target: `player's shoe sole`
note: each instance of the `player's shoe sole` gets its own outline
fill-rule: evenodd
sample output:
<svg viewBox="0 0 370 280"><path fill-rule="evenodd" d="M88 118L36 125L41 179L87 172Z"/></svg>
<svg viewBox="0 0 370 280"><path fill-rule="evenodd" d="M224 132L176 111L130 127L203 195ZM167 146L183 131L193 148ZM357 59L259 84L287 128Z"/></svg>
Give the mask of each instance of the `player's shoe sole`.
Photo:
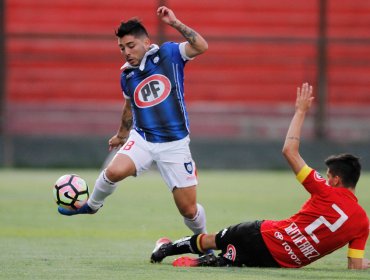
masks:
<svg viewBox="0 0 370 280"><path fill-rule="evenodd" d="M155 247L152 253L150 260L151 263L159 263L167 256L167 252L172 243L170 239L166 237L162 237L156 241Z"/></svg>
<svg viewBox="0 0 370 280"><path fill-rule="evenodd" d="M97 210L93 210L89 207L87 203L80 208L75 210L71 210L64 208L60 206L58 206L58 212L63 215L70 216L80 214L94 214L98 211Z"/></svg>
<svg viewBox="0 0 370 280"><path fill-rule="evenodd" d="M198 266L198 259L196 258L192 258L187 256L183 256L178 258L173 261L172 265L176 267L194 267Z"/></svg>
<svg viewBox="0 0 370 280"><path fill-rule="evenodd" d="M212 253L209 254L201 256L203 257L195 258L184 256L180 257L173 261L172 265L178 267L194 267L203 266L218 267L225 266L227 265L225 261L221 257L217 257Z"/></svg>

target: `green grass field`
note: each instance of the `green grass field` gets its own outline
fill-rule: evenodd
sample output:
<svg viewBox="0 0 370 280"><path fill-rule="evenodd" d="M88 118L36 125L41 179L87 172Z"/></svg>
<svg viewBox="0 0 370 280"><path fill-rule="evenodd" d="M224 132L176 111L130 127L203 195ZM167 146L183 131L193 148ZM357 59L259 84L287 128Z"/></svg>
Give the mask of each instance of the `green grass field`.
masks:
<svg viewBox="0 0 370 280"><path fill-rule="evenodd" d="M68 173L79 173L92 187L99 171L95 170L0 170L0 279L177 279L285 279L369 279L370 271L347 271L346 266L346 247L302 269L219 268L176 268L171 265L173 258L168 258L161 264L149 264L149 257L155 242L160 237L165 236L174 239L190 234L173 204L172 196L157 173L150 172L139 178L130 178L120 184L116 192L109 198L97 215L66 217L59 215L52 194L52 185L60 175ZM269 172L255 171L237 172L199 171L200 183L198 191L198 199L206 209L209 232L217 231L226 226L247 220L262 219L277 219L286 218L296 211L309 196L296 181L290 172ZM369 213L370 207L370 193L367 188L370 184L370 173L364 173L359 183L357 194L361 203Z"/></svg>

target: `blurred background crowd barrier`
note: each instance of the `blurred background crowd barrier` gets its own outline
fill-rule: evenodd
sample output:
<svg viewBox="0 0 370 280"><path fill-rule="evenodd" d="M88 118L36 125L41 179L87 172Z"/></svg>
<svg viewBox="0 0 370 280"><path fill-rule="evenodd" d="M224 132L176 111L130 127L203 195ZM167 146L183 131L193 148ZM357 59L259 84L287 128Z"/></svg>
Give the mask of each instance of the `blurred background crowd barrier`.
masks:
<svg viewBox="0 0 370 280"><path fill-rule="evenodd" d="M123 102L120 86L120 67L124 62L119 51L114 31L122 20L138 17L148 29L153 42L184 41L177 32L159 22L156 13L157 6L166 5L173 9L179 19L203 35L209 43L209 51L186 65L185 82L186 101L191 123L192 151L199 168L287 168L280 152L288 125L294 111L296 87L305 81L312 83L315 89L316 101L304 127L302 147L302 155L317 168L323 168L322 160L331 153L352 152L362 157L365 169L370 168L370 0L310 0L306 1L288 0L165 0L107 0L103 1L93 0L1 0L0 68L0 165L10 167L99 167L107 156L107 141L116 131L119 124Z"/></svg>

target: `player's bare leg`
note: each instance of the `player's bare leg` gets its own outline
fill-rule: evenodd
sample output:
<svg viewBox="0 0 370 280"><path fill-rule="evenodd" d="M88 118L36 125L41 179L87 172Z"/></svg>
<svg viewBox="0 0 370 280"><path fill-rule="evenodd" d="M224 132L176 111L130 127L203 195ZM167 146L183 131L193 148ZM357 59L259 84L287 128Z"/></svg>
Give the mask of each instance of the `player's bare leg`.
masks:
<svg viewBox="0 0 370 280"><path fill-rule="evenodd" d="M175 203L179 211L184 218L184 222L188 228L192 230L194 234L205 233L206 231L206 218L204 209L201 205L196 203L196 186L190 186L192 187L178 188L174 187L173 191L173 195Z"/></svg>
<svg viewBox="0 0 370 280"><path fill-rule="evenodd" d="M124 154L118 153L114 156L114 157L112 161L107 165L106 172L107 176L111 181L116 182L120 181L130 176L134 176L136 173L136 168L134 163L130 157Z"/></svg>
<svg viewBox="0 0 370 280"><path fill-rule="evenodd" d="M128 177L136 174L136 168L134 163L129 156L122 154L116 154L112 161L109 164L107 168L103 170L96 182L93 192L90 197L88 201L88 205L94 210L98 209L102 206L104 201L106 197L113 193L116 188L116 183Z"/></svg>
<svg viewBox="0 0 370 280"><path fill-rule="evenodd" d="M179 188L175 187L172 192L173 194L174 200L179 211L184 218L193 219L197 211L196 198L196 186L192 186L190 187L183 188Z"/></svg>

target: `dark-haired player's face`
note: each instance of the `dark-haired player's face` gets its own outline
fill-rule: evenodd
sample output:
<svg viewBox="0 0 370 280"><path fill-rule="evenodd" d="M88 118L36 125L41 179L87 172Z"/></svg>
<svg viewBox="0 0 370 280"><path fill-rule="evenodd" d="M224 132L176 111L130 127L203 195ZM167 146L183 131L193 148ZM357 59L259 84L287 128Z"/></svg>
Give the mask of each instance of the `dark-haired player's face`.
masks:
<svg viewBox="0 0 370 280"><path fill-rule="evenodd" d="M121 52L125 59L130 65L135 66L139 66L145 54L148 50L150 46L150 42L149 38L145 37L136 37L132 35L127 35L121 38L118 38L118 45L121 51Z"/></svg>

